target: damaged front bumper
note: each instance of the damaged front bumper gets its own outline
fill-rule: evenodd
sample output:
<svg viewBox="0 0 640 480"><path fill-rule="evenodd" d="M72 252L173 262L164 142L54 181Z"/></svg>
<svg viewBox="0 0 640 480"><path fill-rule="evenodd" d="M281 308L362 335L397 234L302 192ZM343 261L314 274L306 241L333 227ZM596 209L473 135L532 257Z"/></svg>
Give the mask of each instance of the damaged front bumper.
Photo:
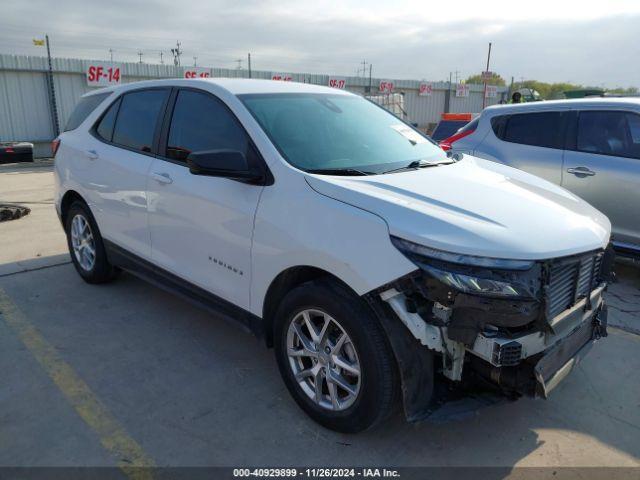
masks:
<svg viewBox="0 0 640 480"><path fill-rule="evenodd" d="M539 264L541 296L534 301L515 301L502 299L478 298L436 285L422 272L399 280L369 293L366 297L386 329L396 356L401 375L405 413L409 421L435 418L451 401L459 403L465 399L471 402L471 409L506 398L525 396L547 398L551 391L580 363L595 341L607 335L607 310L603 296L608 276L600 275L583 296L574 299L571 306L549 319L548 303L544 294L545 271L553 267Z"/></svg>

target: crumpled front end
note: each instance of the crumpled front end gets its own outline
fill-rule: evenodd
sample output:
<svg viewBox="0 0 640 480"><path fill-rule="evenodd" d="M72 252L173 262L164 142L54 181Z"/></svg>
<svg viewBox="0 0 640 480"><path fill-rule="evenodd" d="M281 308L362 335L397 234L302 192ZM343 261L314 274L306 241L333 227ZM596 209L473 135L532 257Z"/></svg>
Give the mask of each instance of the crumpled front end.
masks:
<svg viewBox="0 0 640 480"><path fill-rule="evenodd" d="M613 249L598 250L556 259L527 262L502 261L475 257L457 258L411 245L401 240L393 243L419 267L417 271L369 293L366 297L387 329L398 363L403 382L403 397L407 418L414 421L432 417L450 400L473 399L479 406L478 399L528 396L546 398L583 358L595 341L606 335L607 311L603 296L613 261ZM420 357L431 356L428 361L420 361Z"/></svg>

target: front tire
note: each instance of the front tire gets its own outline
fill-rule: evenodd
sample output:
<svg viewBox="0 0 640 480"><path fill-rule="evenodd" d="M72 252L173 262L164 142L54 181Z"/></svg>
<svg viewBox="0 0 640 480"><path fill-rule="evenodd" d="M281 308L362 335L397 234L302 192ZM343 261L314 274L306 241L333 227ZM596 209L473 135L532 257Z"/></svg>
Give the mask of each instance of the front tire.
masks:
<svg viewBox="0 0 640 480"><path fill-rule="evenodd" d="M297 404L314 420L329 429L346 433L355 433L371 427L386 419L392 411L398 386L395 361L384 330L363 300L343 286L324 279L303 284L287 294L277 310L274 329L275 351L280 371L286 385Z"/></svg>
<svg viewBox="0 0 640 480"><path fill-rule="evenodd" d="M112 280L117 276L118 270L109 263L104 246L104 243L94 218L86 204L82 202L76 201L70 207L65 218L65 228L69 250L74 266L81 277L88 283L94 284L107 282Z"/></svg>

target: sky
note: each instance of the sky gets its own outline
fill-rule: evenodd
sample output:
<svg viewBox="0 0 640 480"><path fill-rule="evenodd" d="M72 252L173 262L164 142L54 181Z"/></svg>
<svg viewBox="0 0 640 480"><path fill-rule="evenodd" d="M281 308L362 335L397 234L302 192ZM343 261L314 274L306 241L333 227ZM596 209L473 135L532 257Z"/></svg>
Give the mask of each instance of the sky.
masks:
<svg viewBox="0 0 640 480"><path fill-rule="evenodd" d="M492 42L490 69L508 80L534 79L550 82L566 81L593 86L614 87L640 86L640 0L502 2L490 0L421 0L371 0L367 1L299 0L106 0L3 0L0 21L0 54L46 55L45 49L32 45L32 39L49 34L53 56L108 60L112 48L114 61L138 61L140 51L144 63L160 63L160 50L170 62L170 49L180 40L183 52L182 65L193 65L195 56L199 66L234 68L240 64L246 69L247 52L251 53L253 68L257 70L355 75L364 61L371 64L373 77L438 81L448 79L450 73L462 79L485 70L488 44Z"/></svg>

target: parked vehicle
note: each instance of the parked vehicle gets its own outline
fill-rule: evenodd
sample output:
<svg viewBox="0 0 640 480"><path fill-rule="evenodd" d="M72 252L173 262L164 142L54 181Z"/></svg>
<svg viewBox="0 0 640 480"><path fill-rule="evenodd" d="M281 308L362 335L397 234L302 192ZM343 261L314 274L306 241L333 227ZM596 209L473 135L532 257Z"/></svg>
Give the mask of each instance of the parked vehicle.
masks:
<svg viewBox="0 0 640 480"><path fill-rule="evenodd" d="M434 129L430 136L434 141L439 142L453 135L463 127L469 123L472 119L478 116L478 114L466 113L442 113L440 120Z"/></svg>
<svg viewBox="0 0 640 480"><path fill-rule="evenodd" d="M322 426L352 433L381 422L391 411L400 396L410 421L432 417L448 396L469 384L507 395L547 396L598 337L606 335L606 310L602 295L611 261L608 218L566 190L516 169L468 156L452 160L427 137L372 102L347 92L308 84L234 79L179 79L131 83L85 95L78 106L84 116L55 142L56 208L66 231L71 257L80 276L89 283L107 282L123 268L239 322L273 346L284 382L298 405Z"/></svg>
<svg viewBox="0 0 640 480"><path fill-rule="evenodd" d="M613 244L621 254L640 257L640 210L634 206L640 205L640 98L593 98L581 100L562 100L523 105L488 107L477 120L441 144L447 150L467 153L527 171L568 189L594 206L610 218L613 231Z"/></svg>
<svg viewBox="0 0 640 480"><path fill-rule="evenodd" d="M28 142L0 142L0 164L4 163L33 162L33 144Z"/></svg>

